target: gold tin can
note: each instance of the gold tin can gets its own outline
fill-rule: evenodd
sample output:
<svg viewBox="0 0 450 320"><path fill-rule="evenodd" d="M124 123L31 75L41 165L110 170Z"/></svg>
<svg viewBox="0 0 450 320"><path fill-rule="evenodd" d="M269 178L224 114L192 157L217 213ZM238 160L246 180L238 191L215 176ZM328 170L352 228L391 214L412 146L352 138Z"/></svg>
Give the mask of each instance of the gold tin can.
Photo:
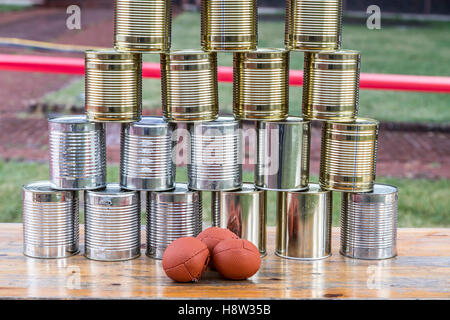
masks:
<svg viewBox="0 0 450 320"><path fill-rule="evenodd" d="M260 120L283 120L288 117L289 105L289 51L284 49L277 49L266 48L248 52L240 52L234 53L233 94L233 108L234 114L237 119Z"/></svg>
<svg viewBox="0 0 450 320"><path fill-rule="evenodd" d="M320 166L320 174L319 181L322 188L328 190L352 192L372 192L375 178L378 128L379 123L375 120L366 118L358 118L348 122L322 122L322 140Z"/></svg>
<svg viewBox="0 0 450 320"><path fill-rule="evenodd" d="M161 73L162 101L163 113L166 120L173 121L211 121L217 119L219 110L218 103L217 68L217 54L214 52L206 52L199 50L181 50L161 54Z"/></svg>
<svg viewBox="0 0 450 320"><path fill-rule="evenodd" d="M339 49L341 45L342 21L342 0L287 0L286 11L285 46L291 50L306 51L335 50Z"/></svg>
<svg viewBox="0 0 450 320"><path fill-rule="evenodd" d="M257 45L257 4L256 0L202 0L201 5L201 40L202 48L207 51L242 51L255 50Z"/></svg>
<svg viewBox="0 0 450 320"><path fill-rule="evenodd" d="M171 41L171 0L115 0L115 7L114 32L114 45L116 49L120 51L141 52L163 52L169 50Z"/></svg>
<svg viewBox="0 0 450 320"><path fill-rule="evenodd" d="M356 51L346 50L341 50L337 51L326 51L315 53L305 53L304 68L303 97L303 101L302 105L304 118L311 120L319 120L346 121L354 119L357 115L358 110L359 88L360 60L360 53Z"/></svg>
<svg viewBox="0 0 450 320"><path fill-rule="evenodd" d="M130 122L139 121L141 116L142 84L141 54L119 52L112 50L99 50L101 51L88 50L85 54L85 104L88 120L96 122Z"/></svg>

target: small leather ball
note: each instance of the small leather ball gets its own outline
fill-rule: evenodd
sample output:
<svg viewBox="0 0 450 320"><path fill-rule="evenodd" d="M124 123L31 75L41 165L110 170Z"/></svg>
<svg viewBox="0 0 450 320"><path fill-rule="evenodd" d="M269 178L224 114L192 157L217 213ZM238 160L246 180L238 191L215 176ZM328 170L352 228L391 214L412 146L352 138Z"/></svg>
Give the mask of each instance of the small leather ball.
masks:
<svg viewBox="0 0 450 320"><path fill-rule="evenodd" d="M227 229L216 227L210 227L201 232L196 238L199 239L207 246L210 252L212 258L213 251L216 245L223 240L228 239L240 239L237 235L231 231ZM214 263L213 259L210 259L210 267L214 270Z"/></svg>
<svg viewBox="0 0 450 320"><path fill-rule="evenodd" d="M256 246L248 240L240 239L228 239L222 241L216 245L213 251L213 258L217 271L226 278L234 280L241 280L246 279L254 275L259 270L261 263L260 253Z"/></svg>
<svg viewBox="0 0 450 320"><path fill-rule="evenodd" d="M166 249L163 255L162 261L162 265L166 275L175 281L180 282L190 282L192 281L197 282L205 271L209 262L210 254L206 245L198 239L193 237L183 237L172 242Z"/></svg>

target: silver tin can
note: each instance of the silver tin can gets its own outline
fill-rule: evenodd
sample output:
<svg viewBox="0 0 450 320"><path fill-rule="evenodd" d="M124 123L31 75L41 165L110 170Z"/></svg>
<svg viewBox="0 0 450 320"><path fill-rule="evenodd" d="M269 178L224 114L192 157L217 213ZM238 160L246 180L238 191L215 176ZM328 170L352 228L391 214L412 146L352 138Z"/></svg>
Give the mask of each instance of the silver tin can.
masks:
<svg viewBox="0 0 450 320"><path fill-rule="evenodd" d="M257 162L255 168L255 173L256 187L260 189L280 191L288 191L303 190L308 189L309 171L310 135L311 127L310 122L299 117L290 117L285 120L280 121L266 122L262 121L257 123L257 152L256 150Z"/></svg>
<svg viewBox="0 0 450 320"><path fill-rule="evenodd" d="M189 123L188 127L190 135L188 169L188 184L190 189L209 191L232 190L239 189L242 184L241 126L240 122L230 117L219 117L216 121Z"/></svg>
<svg viewBox="0 0 450 320"><path fill-rule="evenodd" d="M244 183L241 190L220 192L219 219L218 226L222 228L227 228L243 239L250 240L259 250L261 256L266 256L266 191L256 189L254 185L249 183Z"/></svg>
<svg viewBox="0 0 450 320"><path fill-rule="evenodd" d="M362 193L343 193L342 199L341 222L341 254L348 257L359 259L384 259L391 258L397 255L396 241L397 237L398 195L398 189L392 185L375 184L372 192Z"/></svg>
<svg viewBox="0 0 450 320"><path fill-rule="evenodd" d="M65 116L49 119L50 178L53 188L64 190L72 190L95 189L104 187L106 183L106 159L105 128L104 124L89 122L85 116Z"/></svg>
<svg viewBox="0 0 450 320"><path fill-rule="evenodd" d="M147 198L147 246L146 255L152 258L161 259L167 246L175 240L181 237L196 237L202 230L202 199L201 192L189 190L186 183L177 183L175 189L171 191L153 192L149 192Z"/></svg>
<svg viewBox="0 0 450 320"><path fill-rule="evenodd" d="M118 261L134 259L140 256L140 193L135 191L126 191L120 188L119 184L108 184L106 188L98 191L85 191L85 255L88 259L103 261Z"/></svg>
<svg viewBox="0 0 450 320"><path fill-rule="evenodd" d="M319 184L310 184L308 191L294 192L282 192L278 193L277 209L277 236L276 255L285 258L304 260L313 260L326 258L331 255L331 234L332 212L332 192L320 189Z"/></svg>
<svg viewBox="0 0 450 320"><path fill-rule="evenodd" d="M52 189L50 181L41 181L29 184L23 187L22 191L23 197L23 239L24 255L37 258L64 258L78 253L79 241L79 209L78 194L73 191L60 191Z"/></svg>
<svg viewBox="0 0 450 320"><path fill-rule="evenodd" d="M131 123L122 125L121 142L120 179L120 183L123 188L130 190L139 190L160 191L173 189L175 185L175 164L173 160L172 152L175 142L172 137L175 128L175 124L166 122L160 117L142 117L139 122Z"/></svg>

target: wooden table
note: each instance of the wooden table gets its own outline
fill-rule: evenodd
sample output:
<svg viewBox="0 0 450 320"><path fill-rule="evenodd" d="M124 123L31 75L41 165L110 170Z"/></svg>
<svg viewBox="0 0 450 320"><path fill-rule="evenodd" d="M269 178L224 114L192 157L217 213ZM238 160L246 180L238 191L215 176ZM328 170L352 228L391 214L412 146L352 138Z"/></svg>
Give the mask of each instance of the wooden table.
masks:
<svg viewBox="0 0 450 320"><path fill-rule="evenodd" d="M372 298L450 298L450 229L400 229L398 235L398 258L380 261L367 261L345 258L338 253L339 241L339 229L333 228L333 255L328 259L311 262L304 262L282 259L274 255L274 229L269 227L268 238L268 256L264 258L260 271L248 281L230 281L221 279L218 273L210 271L198 283L181 284L175 283L165 276L160 261L152 260L144 255L137 259L123 262L99 262L88 260L81 255L65 259L48 260L28 258L22 255L22 224L0 224L0 296L11 298L181 298L329 298L337 299Z"/></svg>

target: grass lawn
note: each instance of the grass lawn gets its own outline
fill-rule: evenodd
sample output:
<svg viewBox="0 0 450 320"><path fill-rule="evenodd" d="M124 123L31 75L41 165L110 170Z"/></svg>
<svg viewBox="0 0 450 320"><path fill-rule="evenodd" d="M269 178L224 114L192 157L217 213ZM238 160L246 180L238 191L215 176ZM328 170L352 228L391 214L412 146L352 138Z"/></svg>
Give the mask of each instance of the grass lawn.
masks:
<svg viewBox="0 0 450 320"><path fill-rule="evenodd" d="M424 26L382 26L382 30L368 30L364 24L344 24L343 33L343 48L360 50L362 55L362 72L379 73L429 75L450 76L450 70L448 66L448 58L450 54L450 42L446 40L450 31L450 23L434 23ZM371 117L381 120L408 122L450 122L450 94L444 94L367 90L362 90L360 94L360 115ZM195 48L200 47L200 14L191 12L185 12L176 17L173 22L173 38L172 49ZM284 39L284 21L268 21L260 19L259 28L259 47L282 47ZM79 96L84 90L83 78L72 83L58 92L51 93L42 99L48 102L79 104ZM144 108L152 109L160 108L160 81L156 79L145 79L143 83L143 100ZM232 104L232 84L219 83L220 108L222 113L230 113ZM290 94L290 106L291 114L296 115L301 114L301 87L291 87ZM303 54L299 52L291 52L291 69L303 69ZM220 65L232 66L232 53L219 53L218 58ZM148 54L143 57L147 61L159 62L159 54Z"/></svg>
<svg viewBox="0 0 450 320"><path fill-rule="evenodd" d="M18 11L26 9L30 7L29 5L23 5L5 4L0 4L0 12L5 12Z"/></svg>
<svg viewBox="0 0 450 320"><path fill-rule="evenodd" d="M399 187L399 227L450 227L450 180L432 180L389 178L380 177L377 182L392 184ZM48 164L26 162L0 161L0 222L20 222L22 209L21 198L21 185L40 180L48 180ZM268 225L275 225L276 203L275 192L269 192L268 207ZM339 192L333 192L333 225L338 227L340 216L340 196ZM115 182L119 180L119 169L117 165L108 166L108 181ZM204 198L204 220L210 220L209 196L207 192ZM179 168L177 172L177 181L187 181L186 168ZM253 173L245 172L243 181L252 181ZM317 177L313 177L312 181L317 181Z"/></svg>

